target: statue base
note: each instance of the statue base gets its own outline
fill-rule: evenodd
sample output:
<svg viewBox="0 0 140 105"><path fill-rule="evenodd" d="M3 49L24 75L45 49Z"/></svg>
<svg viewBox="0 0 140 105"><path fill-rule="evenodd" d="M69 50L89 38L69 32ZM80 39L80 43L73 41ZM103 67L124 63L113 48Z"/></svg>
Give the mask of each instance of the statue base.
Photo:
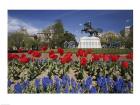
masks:
<svg viewBox="0 0 140 105"><path fill-rule="evenodd" d="M95 36L91 37L84 37L80 38L80 42L79 43L78 48L102 48L101 45L100 39L97 37L93 37Z"/></svg>

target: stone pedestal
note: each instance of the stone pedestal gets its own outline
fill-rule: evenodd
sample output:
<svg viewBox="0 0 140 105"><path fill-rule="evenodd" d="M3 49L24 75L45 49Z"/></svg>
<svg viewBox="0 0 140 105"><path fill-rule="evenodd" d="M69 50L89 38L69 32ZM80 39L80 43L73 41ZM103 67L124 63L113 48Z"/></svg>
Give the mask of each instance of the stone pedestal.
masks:
<svg viewBox="0 0 140 105"><path fill-rule="evenodd" d="M81 39L80 37L80 41L78 47L79 48L102 48L101 45L100 39L97 37L82 37Z"/></svg>

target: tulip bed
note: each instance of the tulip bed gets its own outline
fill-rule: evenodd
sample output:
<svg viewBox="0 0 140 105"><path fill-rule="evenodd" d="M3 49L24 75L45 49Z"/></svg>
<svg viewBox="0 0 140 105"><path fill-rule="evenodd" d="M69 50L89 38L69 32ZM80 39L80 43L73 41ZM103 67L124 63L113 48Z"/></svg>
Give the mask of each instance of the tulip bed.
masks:
<svg viewBox="0 0 140 105"><path fill-rule="evenodd" d="M134 49L129 49L125 48L127 49L113 48L94 48L93 51L94 49L94 53L100 53L109 54L107 53L116 54L127 54L128 52L132 52L133 50ZM71 51L69 52L76 53L78 49L76 48L70 48L68 49L63 49L65 53ZM11 53L17 53L21 51L17 50L19 51L15 50L9 51ZM53 51L57 53L57 49L53 49ZM43 53L47 53L50 51L48 50L47 50ZM28 50L22 50L22 52L26 52ZM87 49L82 49L85 50Z"/></svg>
<svg viewBox="0 0 140 105"><path fill-rule="evenodd" d="M127 54L123 55L111 54L105 54L101 53L96 55L92 49L78 49L77 52L73 53L69 51L70 52L64 52L63 48L58 48L56 53L52 50L49 50L48 53L44 53L47 49L48 48L44 47L39 51L34 51L30 50L26 53L22 53L22 50L20 50L20 53L8 53L8 93L133 93L133 53L131 52Z"/></svg>

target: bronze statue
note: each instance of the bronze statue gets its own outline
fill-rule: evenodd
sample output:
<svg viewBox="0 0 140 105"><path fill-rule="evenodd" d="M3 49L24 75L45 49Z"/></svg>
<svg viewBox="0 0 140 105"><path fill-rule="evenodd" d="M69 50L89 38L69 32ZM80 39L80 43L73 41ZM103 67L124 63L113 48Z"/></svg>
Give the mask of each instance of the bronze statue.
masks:
<svg viewBox="0 0 140 105"><path fill-rule="evenodd" d="M89 37L96 36L94 37L98 37L98 31L92 27L90 20L88 23L87 21L84 25L84 27L81 31L81 32L85 31L83 32L88 33L90 34Z"/></svg>

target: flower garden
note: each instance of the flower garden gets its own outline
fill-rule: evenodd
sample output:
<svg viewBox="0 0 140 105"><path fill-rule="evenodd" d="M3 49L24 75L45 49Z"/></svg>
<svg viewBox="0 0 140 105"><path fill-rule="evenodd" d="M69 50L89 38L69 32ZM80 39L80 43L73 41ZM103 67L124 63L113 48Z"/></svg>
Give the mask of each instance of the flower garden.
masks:
<svg viewBox="0 0 140 105"><path fill-rule="evenodd" d="M73 52L69 51L65 52L62 48L58 48L57 51L52 50L48 50L47 47L43 47L38 51L28 50L27 52L23 52L21 48L17 51L20 53L8 53L8 93L133 93L133 52L130 52L126 54L111 54L99 53L95 53L93 49L77 49L77 51Z"/></svg>

